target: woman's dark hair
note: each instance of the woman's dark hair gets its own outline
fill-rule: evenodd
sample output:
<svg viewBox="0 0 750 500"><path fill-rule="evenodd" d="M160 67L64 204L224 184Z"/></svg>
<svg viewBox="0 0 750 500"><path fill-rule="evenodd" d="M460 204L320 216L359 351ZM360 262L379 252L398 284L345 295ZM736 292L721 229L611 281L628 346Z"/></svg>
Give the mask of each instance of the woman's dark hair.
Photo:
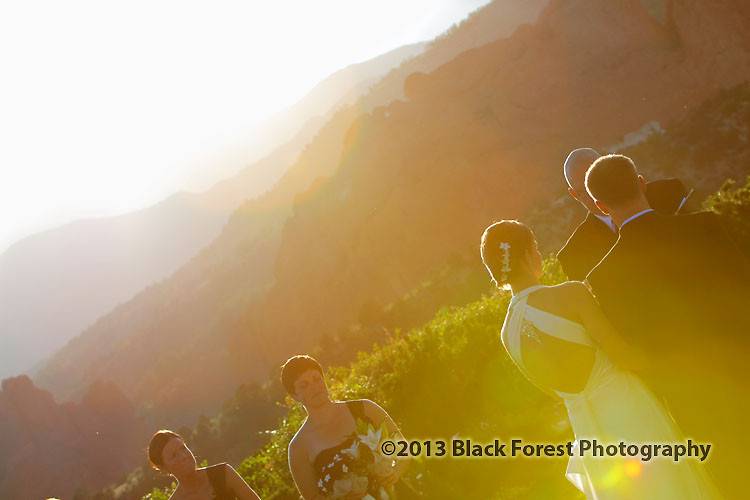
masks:
<svg viewBox="0 0 750 500"><path fill-rule="evenodd" d="M163 462L163 458L162 456L163 450L166 445L171 439L176 438L182 440L183 438L178 434L170 430L163 429L155 432L150 441L147 452L149 461L152 467L158 470L162 470Z"/></svg>
<svg viewBox="0 0 750 500"><path fill-rule="evenodd" d="M515 279L523 266L523 261L528 251L533 248L536 242L533 232L524 224L515 220L503 220L492 224L482 234L480 249L483 262L497 287L503 287Z"/></svg>
<svg viewBox="0 0 750 500"><path fill-rule="evenodd" d="M316 370L323 376L323 371L321 365L313 357L306 355L297 355L288 359L281 368L281 381L287 392L292 395L295 395L294 384L298 377L303 373L310 370Z"/></svg>

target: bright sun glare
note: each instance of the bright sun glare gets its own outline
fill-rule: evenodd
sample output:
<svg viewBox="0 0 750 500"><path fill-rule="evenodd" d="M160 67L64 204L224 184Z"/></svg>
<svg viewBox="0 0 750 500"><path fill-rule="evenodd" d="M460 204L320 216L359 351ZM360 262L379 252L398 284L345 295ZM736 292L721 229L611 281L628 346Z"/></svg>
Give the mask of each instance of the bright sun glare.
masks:
<svg viewBox="0 0 750 500"><path fill-rule="evenodd" d="M249 2L132 1L126 2L76 1L4 2L0 8L0 126L0 252L21 236L77 218L128 211L153 203L179 189L204 189L233 170L211 171L211 160L225 146L249 139L253 127L279 110L296 102L320 80L348 64L365 60L397 47L436 36L488 0L353 1L349 0Z"/></svg>

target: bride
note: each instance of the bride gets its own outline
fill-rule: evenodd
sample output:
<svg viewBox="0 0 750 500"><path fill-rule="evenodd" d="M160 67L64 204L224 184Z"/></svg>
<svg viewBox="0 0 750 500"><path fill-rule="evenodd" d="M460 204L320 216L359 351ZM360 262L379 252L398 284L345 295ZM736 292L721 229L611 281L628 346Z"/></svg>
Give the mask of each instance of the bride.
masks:
<svg viewBox="0 0 750 500"><path fill-rule="evenodd" d="M556 286L542 286L539 281L542 274L542 260L534 235L528 227L516 221L504 220L486 228L481 240L481 257L497 287L510 288L513 294L501 332L502 343L519 370L533 383L546 392L563 399L577 444L581 439L595 439L604 444L674 443L684 441L674 423L656 398L628 368L636 369L639 359L615 332L587 287L582 282L566 282ZM590 499L709 499L720 498L697 460L685 459L678 462L664 457L643 461L638 457L606 457L579 456L577 445L568 463L567 478Z"/></svg>

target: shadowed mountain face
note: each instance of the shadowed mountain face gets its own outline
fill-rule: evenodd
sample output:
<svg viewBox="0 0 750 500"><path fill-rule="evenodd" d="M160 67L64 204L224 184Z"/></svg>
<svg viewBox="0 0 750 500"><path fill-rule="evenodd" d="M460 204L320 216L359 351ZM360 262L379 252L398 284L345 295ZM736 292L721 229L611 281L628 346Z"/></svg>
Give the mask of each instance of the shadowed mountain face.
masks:
<svg viewBox="0 0 750 500"><path fill-rule="evenodd" d="M115 306L150 284L168 276L217 236L231 213L245 200L259 195L271 188L338 106L359 96L375 81L404 60L421 52L423 44L399 48L372 60L343 69L322 82L301 101L275 118L269 127L265 144L275 146L270 154L201 194L176 194L149 208L120 216L79 221L26 238L12 246L0 256L0 377L27 371Z"/></svg>
<svg viewBox="0 0 750 500"><path fill-rule="evenodd" d="M455 253L475 248L482 230L492 219L523 216L561 191L560 162L569 149L582 144L610 144L653 120L668 126L724 86L736 84L750 77L750 16L740 2L669 2L664 22L638 1L597 2L581 0L552 2L535 26L519 29L511 38L468 52L430 74L413 76L405 82L409 102L378 109L360 121L356 138L342 157L337 173L295 208L295 214L286 225L276 265L276 281L249 323L246 353L258 345L275 346L271 361L279 361L324 332L337 331L355 320L362 305L368 301L386 304L407 291Z"/></svg>
<svg viewBox="0 0 750 500"><path fill-rule="evenodd" d="M430 43L429 49L409 60L393 70L375 85L356 103L364 111L371 111L376 107L396 99L405 99L404 82L407 77L416 72L430 72L466 51L509 36L522 25L535 22L543 8L549 4L550 0L495 0Z"/></svg>
<svg viewBox="0 0 750 500"><path fill-rule="evenodd" d="M397 101L360 115L361 102L334 115L272 191L237 210L219 238L170 279L146 290L102 319L59 352L38 374L37 382L65 397L78 394L87 383L105 375L113 379L139 404L185 418L224 399L239 380L262 379L289 354L310 348L323 334L340 331L357 318L365 304L388 304L412 289L454 255L475 252L481 230L493 219L523 216L564 192L559 164L567 151L579 145L615 144L654 120L667 128L720 89L750 78L750 8L738 0L665 2L663 10L637 0L557 0L548 5L534 25L520 27L509 37L464 53L429 73L414 73L405 81L406 102Z"/></svg>
<svg viewBox="0 0 750 500"><path fill-rule="evenodd" d="M49 497L72 498L78 485L85 485L93 489L102 487L116 480L134 464L143 459L142 448L132 444L146 442L148 434L145 425L136 416L132 405L112 383L98 383L89 388L80 403L57 404L49 392L36 388L27 376L4 379L0 396L0 496L10 499L45 498Z"/></svg>
<svg viewBox="0 0 750 500"><path fill-rule="evenodd" d="M694 190L683 210L687 212L699 210L703 201L718 190L728 181L742 184L750 173L750 82L746 82L735 87L720 91L699 106L692 108L687 117L671 124L668 129L653 132L637 143L625 148L610 149L605 145L591 144L601 152L615 152L624 154L633 159L639 171L648 180L675 177L681 179L688 188ZM543 239L546 248L555 253L585 216L584 209L561 188L559 195L538 206L525 220ZM742 235L742 240L750 240Z"/></svg>

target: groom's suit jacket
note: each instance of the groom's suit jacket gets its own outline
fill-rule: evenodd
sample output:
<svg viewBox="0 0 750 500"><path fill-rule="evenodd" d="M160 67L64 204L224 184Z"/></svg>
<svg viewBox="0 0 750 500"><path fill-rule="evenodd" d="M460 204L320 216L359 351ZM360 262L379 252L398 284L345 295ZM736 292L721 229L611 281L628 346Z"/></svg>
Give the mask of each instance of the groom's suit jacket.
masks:
<svg viewBox="0 0 750 500"><path fill-rule="evenodd" d="M617 241L618 233L589 211L586 218L575 230L561 250L557 253L557 257L565 273L570 280L582 281L592 269L596 266Z"/></svg>
<svg viewBox="0 0 750 500"><path fill-rule="evenodd" d="M704 332L710 331L713 338L739 347L747 346L750 334L750 267L747 260L724 230L717 215L707 212L673 216L666 216L651 212L634 219L621 228L618 240L600 263L592 270L587 279L609 319L627 339L639 347L652 350L671 350L676 340L698 343L708 342Z"/></svg>
<svg viewBox="0 0 750 500"><path fill-rule="evenodd" d="M570 280L583 281L589 272L597 265L617 241L618 235L604 222L589 212L584 220L575 230L557 255L563 269ZM684 184L675 178L650 181L646 187L646 195L651 207L660 213L671 215L677 213L688 194Z"/></svg>
<svg viewBox="0 0 750 500"><path fill-rule="evenodd" d="M749 412L748 343L750 336L750 268L747 261L724 231L717 215L708 212L664 217L651 211L622 226L619 239L602 261L592 270L587 279L604 312L625 340L645 354L648 365L639 375L666 403L686 435L716 444L715 467L726 468L734 473L748 443L744 429L737 425ZM733 477L722 477L722 481L731 487Z"/></svg>

